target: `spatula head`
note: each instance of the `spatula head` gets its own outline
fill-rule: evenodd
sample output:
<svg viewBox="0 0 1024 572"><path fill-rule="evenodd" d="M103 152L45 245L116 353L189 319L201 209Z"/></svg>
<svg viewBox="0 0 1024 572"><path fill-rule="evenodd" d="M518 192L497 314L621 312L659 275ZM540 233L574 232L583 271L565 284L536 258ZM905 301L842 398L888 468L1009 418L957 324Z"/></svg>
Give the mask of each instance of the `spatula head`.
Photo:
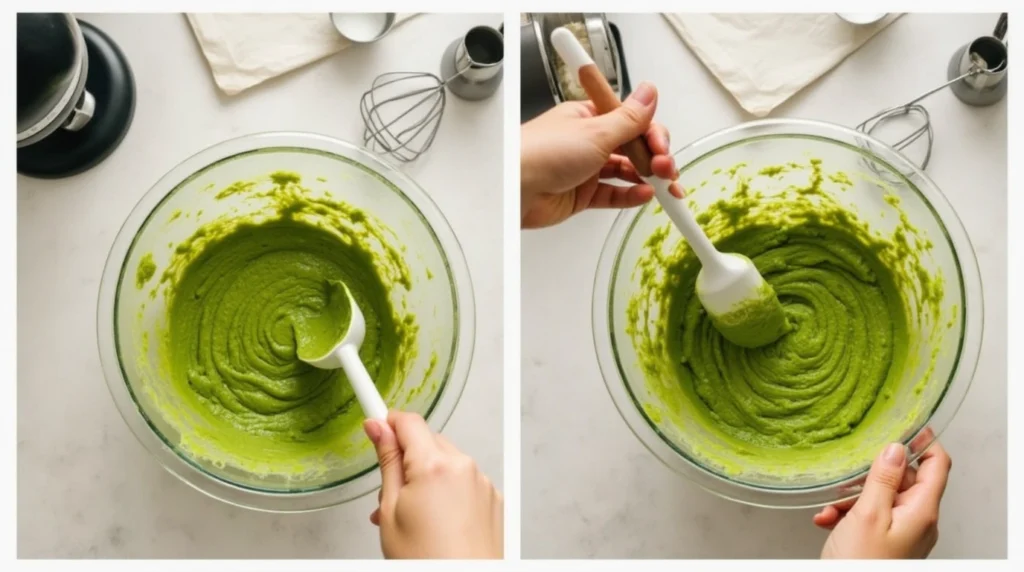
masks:
<svg viewBox="0 0 1024 572"><path fill-rule="evenodd" d="M724 270L713 274L701 269L696 282L697 295L716 329L731 343L746 348L757 348L773 343L792 330L792 326L774 290L764 279L751 260L745 256L731 253L722 255Z"/></svg>
<svg viewBox="0 0 1024 572"><path fill-rule="evenodd" d="M316 366L331 355L338 346L345 344L354 345L358 350L365 337L365 320L362 313L346 285L342 281L330 280L324 283L324 304L320 311L308 316L297 318L294 327L298 355L299 359ZM327 366L333 368L339 366Z"/></svg>

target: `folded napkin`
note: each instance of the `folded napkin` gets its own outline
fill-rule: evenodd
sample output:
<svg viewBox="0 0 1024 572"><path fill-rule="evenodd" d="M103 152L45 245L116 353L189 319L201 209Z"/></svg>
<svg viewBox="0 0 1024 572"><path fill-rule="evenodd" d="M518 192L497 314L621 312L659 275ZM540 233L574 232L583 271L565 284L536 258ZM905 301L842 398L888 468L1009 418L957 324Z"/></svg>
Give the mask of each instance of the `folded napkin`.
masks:
<svg viewBox="0 0 1024 572"><path fill-rule="evenodd" d="M273 78L338 52L351 44L335 30L328 13L284 14L242 14L221 13L217 14L186 14L202 51L209 64L217 85L226 94L233 95ZM396 25L414 15L410 14L396 14Z"/></svg>
<svg viewBox="0 0 1024 572"><path fill-rule="evenodd" d="M871 38L898 18L901 14L890 14L872 25L853 25L833 14L713 14L665 13L665 17L686 44L745 110L758 117L763 117L796 93L837 65Z"/></svg>

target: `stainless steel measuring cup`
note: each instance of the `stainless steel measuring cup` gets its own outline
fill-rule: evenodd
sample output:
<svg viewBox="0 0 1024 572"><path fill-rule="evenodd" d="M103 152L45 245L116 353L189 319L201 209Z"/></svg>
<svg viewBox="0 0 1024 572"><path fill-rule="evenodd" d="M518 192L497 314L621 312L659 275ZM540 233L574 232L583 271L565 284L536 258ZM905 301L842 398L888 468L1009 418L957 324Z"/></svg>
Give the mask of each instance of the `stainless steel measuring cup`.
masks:
<svg viewBox="0 0 1024 572"><path fill-rule="evenodd" d="M950 60L947 71L947 78L951 80L962 78L950 85L952 91L964 103L975 106L984 106L993 104L1005 97L1007 88L1008 52L1006 37L1008 20L1007 13L1002 13L992 35L980 37L958 49Z"/></svg>
<svg viewBox="0 0 1024 572"><path fill-rule="evenodd" d="M442 56L441 74L449 91L460 98L468 100L483 100L494 94L500 85L503 75L504 37L500 31L488 26L475 26L464 36L452 42Z"/></svg>

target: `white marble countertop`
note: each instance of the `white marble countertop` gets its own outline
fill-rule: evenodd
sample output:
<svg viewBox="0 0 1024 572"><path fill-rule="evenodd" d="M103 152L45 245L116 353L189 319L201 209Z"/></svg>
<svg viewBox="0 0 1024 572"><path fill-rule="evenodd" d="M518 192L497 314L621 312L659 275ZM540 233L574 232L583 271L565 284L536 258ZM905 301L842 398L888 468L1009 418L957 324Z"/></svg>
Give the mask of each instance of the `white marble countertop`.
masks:
<svg viewBox="0 0 1024 572"><path fill-rule="evenodd" d="M401 25L379 44L348 50L231 98L218 92L184 15L84 15L118 42L132 64L138 89L134 122L121 147L101 165L81 175L56 182L18 177L18 557L139 557L276 558L379 557L377 530L366 520L376 501L374 494L330 510L301 515L271 515L235 508L197 493L164 470L133 437L113 405L101 371L96 344L96 298L107 251L130 209L159 177L196 151L231 137L268 130L312 131L358 142L362 134L358 99L379 72L408 70L438 73L442 54L448 44L477 24L500 25L501 15L421 15ZM500 488L502 481L502 318L502 92L475 104L451 97L434 147L417 163L405 168L434 198L460 238L472 274L477 311L477 337L470 381L444 434L475 459Z"/></svg>
<svg viewBox="0 0 1024 572"><path fill-rule="evenodd" d="M811 525L812 510L782 511L751 508L712 496L678 476L649 454L622 421L604 387L593 348L590 314L594 275L603 242L616 212L588 212L556 228L523 233L522 402L522 553L524 558L745 557L818 557L826 534ZM1007 553L1007 446L1006 293L1007 115L1006 100L987 108L969 108L947 91L926 100L937 135L929 173L951 201L971 237L981 268L986 309L984 343L974 382L959 413L941 439L955 462L941 511L940 538L933 557L1005 558ZM830 73L775 111L771 116L816 118L853 126L877 111L909 99L944 81L947 62L956 49L976 36L991 33L997 15L903 16ZM620 28L632 83L650 79L658 85L662 99L657 118L673 130L673 149L707 133L751 119L695 58L660 15L608 15Z"/></svg>

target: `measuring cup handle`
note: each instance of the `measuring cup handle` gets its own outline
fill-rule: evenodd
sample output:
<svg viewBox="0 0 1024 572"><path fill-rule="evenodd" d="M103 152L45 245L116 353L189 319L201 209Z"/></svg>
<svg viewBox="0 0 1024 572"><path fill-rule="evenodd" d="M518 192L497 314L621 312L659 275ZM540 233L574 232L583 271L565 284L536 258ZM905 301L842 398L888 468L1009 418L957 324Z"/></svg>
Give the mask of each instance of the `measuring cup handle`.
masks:
<svg viewBox="0 0 1024 572"><path fill-rule="evenodd" d="M1002 41L1007 33L1008 25L1008 13L1001 13L994 31L993 36Z"/></svg>

